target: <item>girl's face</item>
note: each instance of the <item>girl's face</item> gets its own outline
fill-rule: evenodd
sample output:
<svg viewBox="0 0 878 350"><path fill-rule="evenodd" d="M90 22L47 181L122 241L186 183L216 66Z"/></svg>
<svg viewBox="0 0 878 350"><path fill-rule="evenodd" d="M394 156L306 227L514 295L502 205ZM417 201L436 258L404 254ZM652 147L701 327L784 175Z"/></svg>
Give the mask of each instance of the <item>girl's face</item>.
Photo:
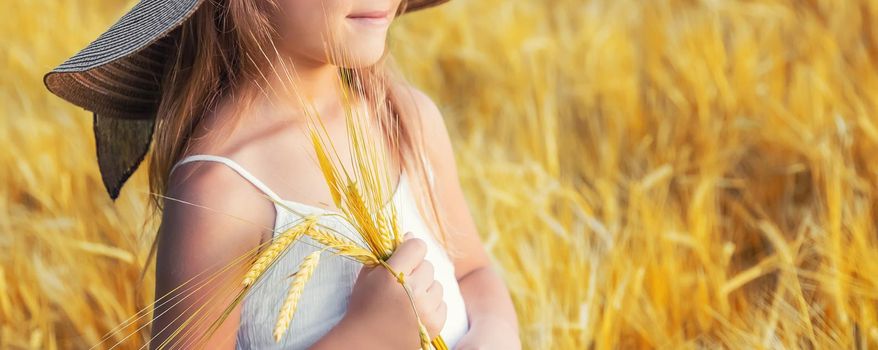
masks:
<svg viewBox="0 0 878 350"><path fill-rule="evenodd" d="M316 63L327 63L349 68L355 68L372 65L377 62L384 53L388 29L402 0L280 0L282 13L277 20L277 27L282 38L279 44L287 54L291 55L298 61L306 60ZM331 59L326 53L329 46L334 53Z"/></svg>

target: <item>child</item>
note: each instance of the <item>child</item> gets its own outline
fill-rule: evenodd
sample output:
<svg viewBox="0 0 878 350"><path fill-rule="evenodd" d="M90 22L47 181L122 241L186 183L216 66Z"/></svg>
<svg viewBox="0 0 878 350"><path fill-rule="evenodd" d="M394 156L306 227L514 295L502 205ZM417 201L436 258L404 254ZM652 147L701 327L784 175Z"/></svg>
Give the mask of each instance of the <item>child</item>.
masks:
<svg viewBox="0 0 878 350"><path fill-rule="evenodd" d="M386 106L395 119L374 133L400 136L400 142L389 142L385 149L396 188L390 199L398 206L401 229L410 232L387 263L406 275L422 321L431 335L441 335L450 349L520 349L516 316L507 289L490 264L459 185L451 144L439 110L425 94L391 77L386 59L387 30L397 15L441 3L446 0L373 1L345 0L143 0L91 45L45 76L46 86L56 94L95 112L95 133L102 176L112 199L140 162L151 142L150 183L154 207L162 209L162 222L156 242L156 302L150 347L186 348L198 344L210 349L339 349L418 349L417 325L407 297L395 279L382 268L371 268L341 257L324 258L307 285L286 335L276 342L271 332L290 283L288 278L314 246L294 243L208 339L198 339L235 299L235 289L215 282L187 289L204 272L218 266L236 266L219 274L223 282L240 281L247 267L234 259L248 254L309 213L333 214L332 200L311 148L301 95L313 103L342 162L351 163L341 93L353 90L356 108L371 116L381 112L369 106ZM339 72L352 72L348 85L338 84ZM438 240L441 223L447 223L449 235ZM345 229L343 222L328 220L324 223ZM417 205L429 202L430 211Z"/></svg>

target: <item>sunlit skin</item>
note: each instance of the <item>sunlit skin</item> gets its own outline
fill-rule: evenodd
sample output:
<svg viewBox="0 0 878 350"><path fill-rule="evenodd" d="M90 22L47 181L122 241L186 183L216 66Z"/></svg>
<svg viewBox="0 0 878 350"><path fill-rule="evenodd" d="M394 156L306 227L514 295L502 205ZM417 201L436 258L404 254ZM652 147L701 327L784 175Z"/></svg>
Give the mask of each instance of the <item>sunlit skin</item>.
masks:
<svg viewBox="0 0 878 350"><path fill-rule="evenodd" d="M235 172L221 164L203 163L198 166L181 165L169 180L168 197L212 207L211 213L190 205L168 203L164 211L156 265L157 272L156 291L159 296L217 261L243 255L272 236L270 229L254 234L253 223L269 228L275 224L274 206ZM351 163L336 77L340 63L327 58L324 49L325 42L346 52L341 60L350 67L374 64L384 53L388 30L400 1L308 0L287 0L282 3L284 13L273 18L284 38L277 48L295 67L297 92L312 100L343 162ZM243 124L221 140L205 136L212 132L229 128L226 117L231 109L228 101L221 101L218 108L204 118L193 135L195 141L186 154L214 154L234 159L284 198L328 209L332 200L322 175L314 162L309 142L304 133L305 122L296 98L284 89L282 77L270 76L266 85L244 84L239 89L268 88L271 94L258 98ZM430 98L412 87L399 86L412 92L416 99L400 107L403 113L419 112L428 137L424 140L429 159L433 165L442 211L451 226L453 245L461 252L454 262L456 274L467 309L470 329L456 345L456 349L520 349L516 315L507 289L489 261L459 183L454 153L441 113ZM418 347L417 327L408 302L398 302L404 296L398 284L386 272L364 267L354 287L348 309L343 319L311 348L316 349L413 349ZM400 246L389 264L413 277L409 280L416 304L426 306L418 312L431 334L438 334L445 322L446 312L441 285L434 279L432 266L424 258L425 242L411 237ZM205 345L209 349L234 349L241 308L240 303ZM220 305L231 302L231 295L222 295ZM206 313L204 317L215 318L219 310ZM235 217L217 215L213 212L235 213ZM383 305L382 312L374 312L374 305ZM400 173L395 169L390 176L396 180ZM160 329L166 323L156 320L155 326ZM411 333L401 334L399 329L412 329Z"/></svg>

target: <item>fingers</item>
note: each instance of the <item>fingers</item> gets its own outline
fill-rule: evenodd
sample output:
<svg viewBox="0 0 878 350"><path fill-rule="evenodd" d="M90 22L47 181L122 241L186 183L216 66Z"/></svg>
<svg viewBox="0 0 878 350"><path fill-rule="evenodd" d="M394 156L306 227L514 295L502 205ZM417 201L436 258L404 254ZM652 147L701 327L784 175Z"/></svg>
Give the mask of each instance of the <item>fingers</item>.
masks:
<svg viewBox="0 0 878 350"><path fill-rule="evenodd" d="M437 280L433 280L431 284L427 289L425 294L432 300L436 300L436 306L442 303L444 295L444 289L441 283Z"/></svg>
<svg viewBox="0 0 878 350"><path fill-rule="evenodd" d="M444 292L441 284L439 281L433 280L424 293L419 295L418 306L420 309L429 312L435 312L444 302L443 298Z"/></svg>
<svg viewBox="0 0 878 350"><path fill-rule="evenodd" d="M410 285L414 293L419 294L424 293L434 280L434 268L431 262L425 259L412 271L412 272L408 279Z"/></svg>
<svg viewBox="0 0 878 350"><path fill-rule="evenodd" d="M427 249L427 245L422 239L414 238L412 234L409 233L405 235L405 239L397 248L387 262L393 269L406 275L411 275L413 270L419 265L426 255Z"/></svg>
<svg viewBox="0 0 878 350"><path fill-rule="evenodd" d="M441 302L434 312L431 312L429 317L424 321L425 327L427 327L429 333L432 338L440 334L443 327L447 319L447 303Z"/></svg>

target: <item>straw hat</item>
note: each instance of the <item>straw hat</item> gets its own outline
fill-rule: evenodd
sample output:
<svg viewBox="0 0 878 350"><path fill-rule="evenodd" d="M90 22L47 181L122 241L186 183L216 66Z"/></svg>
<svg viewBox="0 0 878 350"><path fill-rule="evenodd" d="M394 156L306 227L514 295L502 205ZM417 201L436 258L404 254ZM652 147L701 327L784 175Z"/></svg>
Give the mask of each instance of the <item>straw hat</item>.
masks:
<svg viewBox="0 0 878 350"><path fill-rule="evenodd" d="M166 35L189 18L204 0L142 0L95 40L75 55L44 75L43 81L48 90L60 97L93 113L93 128L96 145L96 155L104 185L112 200L116 200L123 185L143 160L151 144L155 114L160 97L159 73L174 48ZM444 3L449 0L407 0L406 13Z"/></svg>

